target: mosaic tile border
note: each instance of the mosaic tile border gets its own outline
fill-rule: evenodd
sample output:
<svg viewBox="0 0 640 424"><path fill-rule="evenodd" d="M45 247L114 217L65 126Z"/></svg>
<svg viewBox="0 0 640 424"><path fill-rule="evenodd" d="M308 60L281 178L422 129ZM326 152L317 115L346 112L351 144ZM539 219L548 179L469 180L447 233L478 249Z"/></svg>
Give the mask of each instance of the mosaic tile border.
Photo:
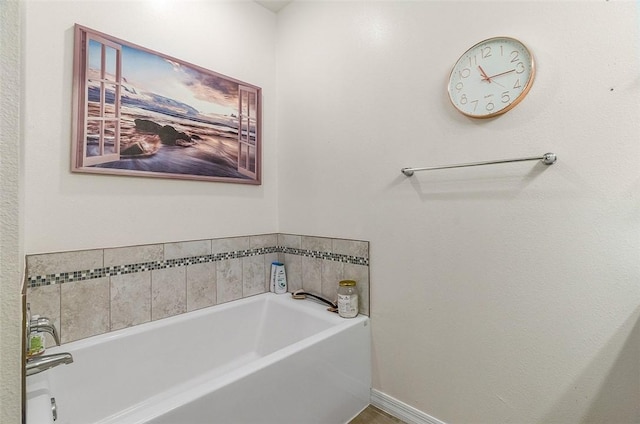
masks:
<svg viewBox="0 0 640 424"><path fill-rule="evenodd" d="M334 253L317 251L286 247L277 247L277 252L280 253L290 254L307 257L321 259L366 266L369 266L369 260L366 258Z"/></svg>
<svg viewBox="0 0 640 424"><path fill-rule="evenodd" d="M34 276L29 275L27 279L27 287L31 288L71 282L81 281L126 274L186 266L190 265L234 259L276 253L282 253L359 265L369 266L369 258L311 250L277 246L272 247L259 248L181 258L121 265L86 270L63 272L53 274Z"/></svg>

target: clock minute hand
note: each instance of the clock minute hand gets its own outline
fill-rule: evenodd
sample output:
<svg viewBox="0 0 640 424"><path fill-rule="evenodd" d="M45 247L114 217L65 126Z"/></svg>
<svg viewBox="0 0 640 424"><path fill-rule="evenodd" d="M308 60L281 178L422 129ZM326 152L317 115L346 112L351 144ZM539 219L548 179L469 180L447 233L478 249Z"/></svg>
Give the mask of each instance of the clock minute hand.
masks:
<svg viewBox="0 0 640 424"><path fill-rule="evenodd" d="M486 77L486 79L489 79L494 78L498 76L504 75L515 71L515 69L514 69L507 71L493 75L489 77Z"/></svg>

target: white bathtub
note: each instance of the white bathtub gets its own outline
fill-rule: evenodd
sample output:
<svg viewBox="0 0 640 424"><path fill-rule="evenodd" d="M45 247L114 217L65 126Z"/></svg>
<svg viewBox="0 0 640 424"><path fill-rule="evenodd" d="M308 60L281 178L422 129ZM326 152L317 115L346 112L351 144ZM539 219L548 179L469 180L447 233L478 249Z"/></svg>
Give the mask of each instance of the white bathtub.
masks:
<svg viewBox="0 0 640 424"><path fill-rule="evenodd" d="M56 424L237 424L244 423L267 424L335 424L346 423L369 404L371 359L369 318L363 316L345 320L314 301L293 299L289 296L269 293L89 338L47 350L47 354L70 351L74 358L73 364L59 366L27 378L27 424L51 423L50 398L55 397L58 413Z"/></svg>

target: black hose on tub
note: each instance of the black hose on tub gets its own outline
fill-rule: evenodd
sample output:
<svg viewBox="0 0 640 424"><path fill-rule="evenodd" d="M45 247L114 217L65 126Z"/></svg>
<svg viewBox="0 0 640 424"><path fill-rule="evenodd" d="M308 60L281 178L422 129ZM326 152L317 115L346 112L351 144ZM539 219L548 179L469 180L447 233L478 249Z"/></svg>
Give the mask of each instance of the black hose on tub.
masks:
<svg viewBox="0 0 640 424"><path fill-rule="evenodd" d="M291 293L292 297L295 299L305 299L306 297L310 297L315 299L330 306L329 311L333 312L337 312L338 310L337 304L327 299L315 294L303 291L302 289L296 291Z"/></svg>

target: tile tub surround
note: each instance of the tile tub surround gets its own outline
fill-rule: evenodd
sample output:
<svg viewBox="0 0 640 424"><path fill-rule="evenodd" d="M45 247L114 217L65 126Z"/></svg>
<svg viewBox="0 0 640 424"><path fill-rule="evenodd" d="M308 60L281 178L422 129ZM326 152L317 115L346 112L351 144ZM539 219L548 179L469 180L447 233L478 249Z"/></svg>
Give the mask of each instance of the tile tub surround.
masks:
<svg viewBox="0 0 640 424"><path fill-rule="evenodd" d="M302 288L332 299L336 297L337 282L342 279L355 279L360 293L361 312L369 315L369 242L363 241L286 234L256 235L66 252L27 255L27 300L30 304L32 313L50 318L59 330L62 344L68 342L239 299L268 291L271 262L278 261L285 263L290 292ZM54 341L47 335L49 347Z"/></svg>
<svg viewBox="0 0 640 424"><path fill-rule="evenodd" d="M359 308L361 313L369 316L369 294L370 288L369 265L369 242L363 241L288 234L278 234L278 250L279 260L285 264L290 292L300 289L314 293L319 293L324 297L333 300L337 299L337 287L340 280L351 279L356 281L359 295Z"/></svg>

